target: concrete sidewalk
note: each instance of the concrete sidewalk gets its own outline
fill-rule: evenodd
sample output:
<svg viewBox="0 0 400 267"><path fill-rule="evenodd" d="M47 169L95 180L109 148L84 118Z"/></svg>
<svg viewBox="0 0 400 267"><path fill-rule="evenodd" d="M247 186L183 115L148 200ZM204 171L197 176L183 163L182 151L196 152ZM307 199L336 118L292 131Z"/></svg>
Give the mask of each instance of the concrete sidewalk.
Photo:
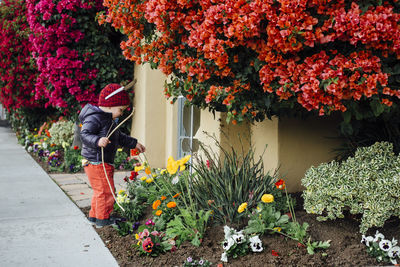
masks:
<svg viewBox="0 0 400 267"><path fill-rule="evenodd" d="M17 142L15 135L10 128L0 126L0 266L10 267L15 266L86 266L106 267L118 266L116 261L78 207L73 203L47 174Z"/></svg>

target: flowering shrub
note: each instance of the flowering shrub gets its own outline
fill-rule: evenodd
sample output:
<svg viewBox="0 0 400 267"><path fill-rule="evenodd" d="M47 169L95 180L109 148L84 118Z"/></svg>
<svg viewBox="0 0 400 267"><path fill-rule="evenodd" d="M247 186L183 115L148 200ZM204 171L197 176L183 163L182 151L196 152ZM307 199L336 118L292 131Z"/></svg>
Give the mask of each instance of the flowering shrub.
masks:
<svg viewBox="0 0 400 267"><path fill-rule="evenodd" d="M29 26L26 20L26 6L25 1L19 0L5 0L0 2L0 59L0 103L10 111L24 107L27 108L39 107L39 102L37 102L33 96L35 83L37 75L37 70L31 59L30 51L33 45L28 40L30 32Z"/></svg>
<svg viewBox="0 0 400 267"><path fill-rule="evenodd" d="M97 94L108 83L130 79L132 75L132 68L123 57L118 46L113 43L121 37L108 27L100 27L95 21L96 13L103 8L100 0L80 1L59 0L55 1L45 0L28 0L27 5L27 18L32 33L30 37L33 53L39 73L35 86L35 99L46 101L46 106L56 107L71 116L76 116L76 112L86 103L97 103Z"/></svg>
<svg viewBox="0 0 400 267"><path fill-rule="evenodd" d="M365 233L370 227L382 227L385 221L392 216L400 217L400 157L394 154L392 145L387 142L378 142L369 147L361 147L357 149L354 157L350 157L341 163L334 161L322 164L317 167L312 167L308 169L302 181L303 186L306 188L303 192L304 202L304 207L308 213L319 214L318 220L325 220L329 219L344 218L344 210L349 210L351 214L362 214L360 229L360 233Z"/></svg>
<svg viewBox="0 0 400 267"><path fill-rule="evenodd" d="M247 118L257 121L289 110L302 108L308 111L317 111L321 116L336 111L345 112L346 121L353 116L359 117L377 116L399 102L400 92L396 89L399 85L400 63L400 37L398 5L397 1L290 1L285 0L271 1L256 0L252 1L237 0L217 1L159 1L153 0L121 2L117 0L104 0L104 5L109 9L99 17L101 23L108 23L125 34L128 39L120 43L126 58L139 64L143 62L161 70L167 75L174 74L166 85L165 95L174 99L183 94L192 104L200 107L228 111L228 119L235 123ZM366 108L369 112L360 112Z"/></svg>
<svg viewBox="0 0 400 267"><path fill-rule="evenodd" d="M378 262L390 262L395 265L397 265L397 262L400 258L400 247L396 245L399 243L396 239L392 238L392 240L385 239L384 235L376 231L375 236L367 236L363 235L361 242L366 245L368 254L376 258Z"/></svg>

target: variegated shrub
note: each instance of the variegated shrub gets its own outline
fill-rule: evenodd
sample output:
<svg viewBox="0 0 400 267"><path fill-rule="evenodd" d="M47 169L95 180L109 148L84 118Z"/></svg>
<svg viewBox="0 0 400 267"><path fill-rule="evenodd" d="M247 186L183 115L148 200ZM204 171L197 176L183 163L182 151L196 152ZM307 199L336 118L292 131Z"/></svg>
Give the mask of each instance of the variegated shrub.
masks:
<svg viewBox="0 0 400 267"><path fill-rule="evenodd" d="M366 233L368 229L375 226L382 227L385 221L392 216L396 216L400 217L400 157L393 154L393 144L386 142L378 142L369 147L361 147L357 149L354 157L350 157L346 160L340 163L335 161L328 163L324 163L316 167L311 167L306 173L301 183L307 188L303 191L304 203L304 207L308 213L319 214L318 220L323 221L329 219L344 218L343 210L348 210L353 214L362 214L360 229L360 233Z"/></svg>

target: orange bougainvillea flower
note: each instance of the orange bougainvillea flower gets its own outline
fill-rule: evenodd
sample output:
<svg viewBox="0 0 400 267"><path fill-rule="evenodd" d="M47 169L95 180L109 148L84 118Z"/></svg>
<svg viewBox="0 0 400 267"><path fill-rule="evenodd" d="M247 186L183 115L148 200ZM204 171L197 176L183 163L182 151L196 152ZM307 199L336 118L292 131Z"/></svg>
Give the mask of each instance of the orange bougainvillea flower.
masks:
<svg viewBox="0 0 400 267"><path fill-rule="evenodd" d="M152 207L155 211L161 204L161 200L157 200L153 202Z"/></svg>
<svg viewBox="0 0 400 267"><path fill-rule="evenodd" d="M168 209L169 208L173 208L176 207L176 202L172 201L168 203L167 204Z"/></svg>
<svg viewBox="0 0 400 267"><path fill-rule="evenodd" d="M162 214L162 210L157 210L155 213L156 216L160 216Z"/></svg>
<svg viewBox="0 0 400 267"><path fill-rule="evenodd" d="M284 180L281 179L279 180L275 183L276 187L277 188L281 190L285 189L285 184Z"/></svg>

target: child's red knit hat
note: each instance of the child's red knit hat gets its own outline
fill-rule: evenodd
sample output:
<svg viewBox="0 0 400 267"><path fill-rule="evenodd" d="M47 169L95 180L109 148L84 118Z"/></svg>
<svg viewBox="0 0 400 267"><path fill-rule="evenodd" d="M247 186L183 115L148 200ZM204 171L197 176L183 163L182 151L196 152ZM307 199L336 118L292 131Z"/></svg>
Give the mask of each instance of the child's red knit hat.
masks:
<svg viewBox="0 0 400 267"><path fill-rule="evenodd" d="M124 90L122 90L110 96L110 94L111 94L122 87L121 85L117 84L108 84L108 85L104 87L100 93L99 97L98 106L108 107L121 106L126 106L130 104L130 98L128 93Z"/></svg>

